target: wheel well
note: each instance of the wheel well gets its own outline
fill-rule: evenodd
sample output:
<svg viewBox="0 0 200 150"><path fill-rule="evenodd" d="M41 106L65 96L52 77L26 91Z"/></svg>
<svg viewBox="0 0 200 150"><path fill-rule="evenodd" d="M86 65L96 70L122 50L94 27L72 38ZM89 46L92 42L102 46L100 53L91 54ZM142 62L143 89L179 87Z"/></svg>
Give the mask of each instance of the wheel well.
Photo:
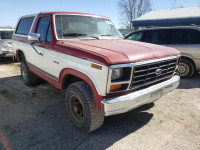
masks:
<svg viewBox="0 0 200 150"><path fill-rule="evenodd" d="M73 75L66 75L63 81L63 89L65 89L71 84L79 81L83 81L84 80L80 78Z"/></svg>
<svg viewBox="0 0 200 150"><path fill-rule="evenodd" d="M181 59L185 59L191 62L193 65L196 71L196 66L194 62L191 58L183 56L181 56Z"/></svg>
<svg viewBox="0 0 200 150"><path fill-rule="evenodd" d="M24 54L21 50L17 50L17 60L20 61L23 59L24 55Z"/></svg>

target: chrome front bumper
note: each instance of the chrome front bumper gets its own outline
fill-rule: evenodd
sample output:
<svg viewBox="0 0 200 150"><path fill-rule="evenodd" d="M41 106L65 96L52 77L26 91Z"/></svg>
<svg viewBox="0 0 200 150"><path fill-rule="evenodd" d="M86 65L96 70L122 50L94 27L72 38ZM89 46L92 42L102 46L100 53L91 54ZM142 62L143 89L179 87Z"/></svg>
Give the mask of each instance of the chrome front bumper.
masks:
<svg viewBox="0 0 200 150"><path fill-rule="evenodd" d="M180 78L179 76L175 76L170 79L166 81L160 83L138 91L125 95L113 98L105 99L102 100L101 105L102 113L106 116L118 114L127 112L131 110L141 106L145 104L151 103L157 100L163 95L177 88L179 84Z"/></svg>

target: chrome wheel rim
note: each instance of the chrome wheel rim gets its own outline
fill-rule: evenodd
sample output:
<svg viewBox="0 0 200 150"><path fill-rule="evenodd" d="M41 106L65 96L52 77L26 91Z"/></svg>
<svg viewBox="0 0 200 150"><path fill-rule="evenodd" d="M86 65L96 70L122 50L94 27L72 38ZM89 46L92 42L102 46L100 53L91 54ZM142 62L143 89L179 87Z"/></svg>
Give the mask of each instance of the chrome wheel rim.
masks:
<svg viewBox="0 0 200 150"><path fill-rule="evenodd" d="M70 104L71 112L73 116L76 120L76 121L81 122L84 120L84 110L82 105L78 97L74 96L72 96L70 102Z"/></svg>
<svg viewBox="0 0 200 150"><path fill-rule="evenodd" d="M27 70L24 64L22 66L22 76L25 81L27 77Z"/></svg>
<svg viewBox="0 0 200 150"><path fill-rule="evenodd" d="M190 70L188 65L184 63L180 63L178 69L178 75L181 76L185 76L189 73L189 69Z"/></svg>

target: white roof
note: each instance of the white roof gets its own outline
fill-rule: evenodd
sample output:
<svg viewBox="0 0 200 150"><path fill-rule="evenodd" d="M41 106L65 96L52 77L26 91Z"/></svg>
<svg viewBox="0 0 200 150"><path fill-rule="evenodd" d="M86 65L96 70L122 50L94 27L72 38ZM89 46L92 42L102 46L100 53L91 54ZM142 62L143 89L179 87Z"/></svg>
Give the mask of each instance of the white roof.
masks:
<svg viewBox="0 0 200 150"><path fill-rule="evenodd" d="M1 29L0 27L0 31L14 31L14 29L9 29L3 28Z"/></svg>
<svg viewBox="0 0 200 150"><path fill-rule="evenodd" d="M200 17L200 7L192 7L190 8L181 8L169 10L153 11L150 12L134 20L137 20L135 21L146 20L160 20L169 19L186 18L193 18Z"/></svg>

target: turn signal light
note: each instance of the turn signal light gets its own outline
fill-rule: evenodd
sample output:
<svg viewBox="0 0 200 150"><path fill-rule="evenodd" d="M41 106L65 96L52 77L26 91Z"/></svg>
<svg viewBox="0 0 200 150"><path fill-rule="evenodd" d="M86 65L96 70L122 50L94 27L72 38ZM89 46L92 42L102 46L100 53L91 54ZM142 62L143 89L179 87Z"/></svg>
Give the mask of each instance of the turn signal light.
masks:
<svg viewBox="0 0 200 150"><path fill-rule="evenodd" d="M122 85L120 84L118 85L111 85L110 88L110 92L117 90L122 88Z"/></svg>

